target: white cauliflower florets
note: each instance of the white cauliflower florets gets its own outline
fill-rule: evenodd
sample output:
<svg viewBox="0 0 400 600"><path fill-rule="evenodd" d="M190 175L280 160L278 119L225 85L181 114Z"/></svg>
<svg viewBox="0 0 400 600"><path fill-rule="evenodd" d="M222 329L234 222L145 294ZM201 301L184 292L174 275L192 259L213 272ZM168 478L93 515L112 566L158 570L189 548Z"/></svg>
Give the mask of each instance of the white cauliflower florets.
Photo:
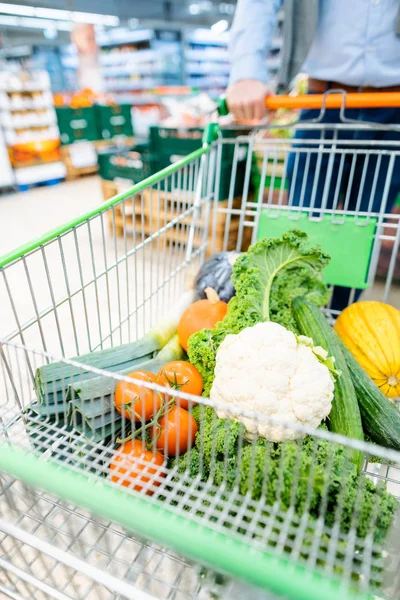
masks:
<svg viewBox="0 0 400 600"><path fill-rule="evenodd" d="M216 360L215 377L210 395L211 400L223 402L248 411L258 412L261 416L278 418L290 423L301 424L316 428L330 412L334 393L334 381L329 368L319 361L309 340L295 335L279 324L271 322L265 322L245 329L237 335L227 335L217 353ZM302 436L299 432L290 428L266 421L237 416L249 433L258 434L273 442L297 439ZM215 410L220 418L228 418L232 416L221 410Z"/></svg>

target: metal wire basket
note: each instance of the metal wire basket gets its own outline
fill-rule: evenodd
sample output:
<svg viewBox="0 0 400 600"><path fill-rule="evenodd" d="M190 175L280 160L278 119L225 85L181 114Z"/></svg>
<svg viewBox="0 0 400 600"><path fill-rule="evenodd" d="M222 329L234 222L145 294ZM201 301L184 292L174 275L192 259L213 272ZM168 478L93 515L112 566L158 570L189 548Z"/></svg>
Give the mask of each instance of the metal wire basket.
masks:
<svg viewBox="0 0 400 600"><path fill-rule="evenodd" d="M262 423L267 418L178 392L175 401L195 400L197 420L210 426L210 440L190 447L184 461L170 461L138 487L134 482L123 488L110 480L109 463L119 432L113 419L102 422L102 436L91 435L85 419L73 420L70 400L63 397L56 410L46 394L41 402L34 392L36 368L60 361L78 383L88 375L107 378L110 390L127 377L65 358L127 343L143 336L184 292L189 277L216 249L244 250L260 236L285 226L319 224L326 239L328 228L351 237L349 249L362 248L361 272L336 265L330 275L332 284L354 282L349 302L362 287L370 297L390 301L400 238L399 216L386 212L385 196L394 169L400 160L397 142L348 141L345 134L357 126L344 122L329 127L315 122L300 126L318 133L318 139L293 141L255 135L221 138L137 185L88 214L1 258L1 330L11 330L1 344L0 445L0 591L12 598L100 599L105 598L267 598L274 594L290 598L367 598L374 593L395 599L399 594L398 520L382 517L397 510L388 498L400 496L400 453L318 430L297 427L301 441L279 445L254 439L249 441L234 420L241 414ZM374 188L369 191L368 209L361 210L361 190L350 176L340 187L332 166L335 159L341 164L347 159L353 172L359 168L359 187L370 169L387 182L378 212L374 208ZM221 154L227 144L232 154L232 167L229 198L218 202ZM316 189L311 201L294 203L294 186L304 184L313 163L323 194ZM375 280L381 245L389 242L391 255L385 281ZM246 171L239 199L234 196L236 169L245 151ZM354 448L364 453L363 476L355 476L350 455ZM233 420L218 421L214 408L223 409ZM259 175L256 191L251 186L255 165ZM162 392L161 387L147 382L145 386ZM338 311L331 307L326 309L333 319ZM357 124L361 132L370 127ZM112 402L108 414L115 416Z"/></svg>

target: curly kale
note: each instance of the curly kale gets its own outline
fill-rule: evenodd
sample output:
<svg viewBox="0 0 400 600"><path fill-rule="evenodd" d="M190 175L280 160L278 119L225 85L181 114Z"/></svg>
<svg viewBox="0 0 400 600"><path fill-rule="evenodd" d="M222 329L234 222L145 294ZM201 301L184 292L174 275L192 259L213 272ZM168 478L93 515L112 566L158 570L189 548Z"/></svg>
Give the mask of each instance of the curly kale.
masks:
<svg viewBox="0 0 400 600"><path fill-rule="evenodd" d="M322 269L329 263L329 256L321 251L319 247L310 247L307 235L300 231L294 230L284 234L278 238L266 238L257 242L236 260L233 267L232 280L237 294L229 301L227 316L212 330L203 330L192 335L189 340L188 354L191 363L197 367L203 378L204 396L208 396L213 382L216 356L219 346L228 334L237 334L245 328L260 322L270 320L275 321L296 332L296 327L291 311L291 303L294 297L301 295L306 297L318 306L326 304L329 298L329 291L321 278Z"/></svg>
<svg viewBox="0 0 400 600"><path fill-rule="evenodd" d="M356 466L350 461L346 448L322 439L307 436L300 442L289 441L282 443L271 443L262 438L250 443L245 439L243 426L231 419L219 419L212 407L196 406L192 411L199 427L194 448L184 455L172 461L180 473L186 473L193 479L199 475L204 482L210 478L216 486L223 485L225 490L238 489L241 495L250 496L256 501L263 499L266 506L273 506L278 502L281 510L286 511L291 507L300 518L306 511L312 520L323 517L326 526L331 527L339 520L342 533L347 533L354 527L360 539L372 534L376 542L380 543L384 541L398 505L396 499L386 491L383 484L376 485L363 474L358 474Z"/></svg>

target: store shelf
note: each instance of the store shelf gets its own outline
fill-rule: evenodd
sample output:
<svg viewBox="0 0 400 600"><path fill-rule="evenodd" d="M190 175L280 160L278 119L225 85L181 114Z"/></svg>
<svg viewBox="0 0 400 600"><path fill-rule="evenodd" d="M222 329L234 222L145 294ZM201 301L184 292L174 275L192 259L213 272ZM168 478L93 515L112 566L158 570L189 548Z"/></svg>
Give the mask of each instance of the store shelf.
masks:
<svg viewBox="0 0 400 600"><path fill-rule="evenodd" d="M229 62L229 53L227 49L211 48L205 48L200 50L198 49L187 49L185 53L185 57L187 61L205 61L212 62L210 61L219 62Z"/></svg>
<svg viewBox="0 0 400 600"><path fill-rule="evenodd" d="M144 90L151 89L157 86L159 82L157 79L144 79L144 78L139 81L135 82L125 81L119 81L112 83L107 83L105 87L107 91L131 91Z"/></svg>
<svg viewBox="0 0 400 600"><path fill-rule="evenodd" d="M192 78L188 77L186 80L186 84L191 87L202 89L215 88L223 89L227 87L228 83L228 77L224 77L206 78L207 77L201 78Z"/></svg>
<svg viewBox="0 0 400 600"><path fill-rule="evenodd" d="M14 130L4 130L5 138L8 146L14 146L20 144L34 144L39 142L59 139L59 131L57 125L49 127L44 131L36 131L31 129L23 130L25 133L17 135Z"/></svg>
<svg viewBox="0 0 400 600"><path fill-rule="evenodd" d="M13 129L19 129L40 127L52 125L56 123L56 114L53 108L49 109L38 109L42 111L38 113L33 111L26 113L26 111L11 112L7 111L1 111L0 116L0 120L4 130Z"/></svg>
<svg viewBox="0 0 400 600"><path fill-rule="evenodd" d="M19 92L16 92L10 96L10 95L4 92L0 92L0 110L7 110L11 112L23 112L27 110L33 110L47 108L53 106L53 98L51 92L42 92L41 94L34 97L27 95L19 95Z"/></svg>
<svg viewBox="0 0 400 600"><path fill-rule="evenodd" d="M229 65L214 64L209 62L201 63L192 63L190 62L186 64L185 69L186 73L194 75L229 75L230 69Z"/></svg>
<svg viewBox="0 0 400 600"><path fill-rule="evenodd" d="M152 40L155 36L154 30L150 29L144 29L140 30L111 30L103 34L97 35L97 43L102 47L133 43L138 43Z"/></svg>
<svg viewBox="0 0 400 600"><path fill-rule="evenodd" d="M14 170L15 181L17 185L30 185L56 179L63 179L66 175L66 169L63 162L59 161L40 165L31 166L20 168Z"/></svg>
<svg viewBox="0 0 400 600"><path fill-rule="evenodd" d="M102 52L100 55L100 64L104 66L119 65L117 64L124 65L131 63L150 62L155 60L159 60L161 54L157 51L152 49L140 49L135 51L124 50L126 51Z"/></svg>
<svg viewBox="0 0 400 600"><path fill-rule="evenodd" d="M196 29L187 36L186 41L190 44L197 45L220 46L226 46L229 42L229 32L224 32L217 35L210 29Z"/></svg>
<svg viewBox="0 0 400 600"><path fill-rule="evenodd" d="M50 162L59 160L58 147L60 143L60 136L50 86L50 77L46 71L4 71L0 73L0 123L9 152L11 162L14 168L21 168L46 165ZM18 183L32 183L23 181Z"/></svg>
<svg viewBox="0 0 400 600"><path fill-rule="evenodd" d="M112 77L124 76L141 75L157 75L161 76L172 75L180 75L180 68L166 70L165 65L156 65L144 66L140 67L140 68L136 66L128 67L124 69L120 67L112 68L108 68L104 71L103 75L105 79Z"/></svg>

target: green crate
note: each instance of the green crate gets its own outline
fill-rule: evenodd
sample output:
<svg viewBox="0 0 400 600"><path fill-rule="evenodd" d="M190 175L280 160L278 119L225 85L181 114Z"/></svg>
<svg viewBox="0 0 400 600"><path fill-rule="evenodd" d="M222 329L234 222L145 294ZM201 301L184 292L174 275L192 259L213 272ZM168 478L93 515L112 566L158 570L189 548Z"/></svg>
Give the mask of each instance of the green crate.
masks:
<svg viewBox="0 0 400 600"><path fill-rule="evenodd" d="M158 161L158 157L143 149L143 145L132 148L132 150L123 152L115 152L99 153L98 157L99 173L102 179L111 180L118 178L129 179L134 183L138 183L155 172L160 169Z"/></svg>
<svg viewBox="0 0 400 600"><path fill-rule="evenodd" d="M221 162L219 189L217 197L218 201L226 200L229 198L232 169L232 162L230 159L226 159ZM237 160L236 173L233 192L233 197L241 195L243 191L245 174L246 162L245 160ZM154 164L157 167L155 172L164 168L173 162L175 162L169 155L163 154L153 154ZM184 185L183 180L179 182L179 181L175 176L175 185ZM178 159L182 157L177 156L172 158ZM161 183L161 189L164 189L163 185Z"/></svg>
<svg viewBox="0 0 400 600"><path fill-rule="evenodd" d="M122 104L113 106L96 105L95 108L99 132L102 139L109 139L115 136L124 136L131 137L134 135L131 115L131 104Z"/></svg>
<svg viewBox="0 0 400 600"><path fill-rule="evenodd" d="M57 107L56 110L58 125L60 132L61 142L65 145L73 143L77 141L92 141L97 140L101 137L97 125L95 107L72 108L68 107Z"/></svg>
<svg viewBox="0 0 400 600"><path fill-rule="evenodd" d="M175 162L176 159L186 156L202 146L203 129L199 128L190 128L182 129L156 126L152 126L150 129L149 143L152 152L170 156L170 162ZM229 160L233 160L235 146L232 144L222 144L222 161ZM242 133L234 129L225 128L221 130L222 138L233 138Z"/></svg>
<svg viewBox="0 0 400 600"><path fill-rule="evenodd" d="M201 147L202 141L203 130L199 128L191 128L181 129L156 126L151 126L149 137L150 148L152 152L162 155L177 156L185 156Z"/></svg>

